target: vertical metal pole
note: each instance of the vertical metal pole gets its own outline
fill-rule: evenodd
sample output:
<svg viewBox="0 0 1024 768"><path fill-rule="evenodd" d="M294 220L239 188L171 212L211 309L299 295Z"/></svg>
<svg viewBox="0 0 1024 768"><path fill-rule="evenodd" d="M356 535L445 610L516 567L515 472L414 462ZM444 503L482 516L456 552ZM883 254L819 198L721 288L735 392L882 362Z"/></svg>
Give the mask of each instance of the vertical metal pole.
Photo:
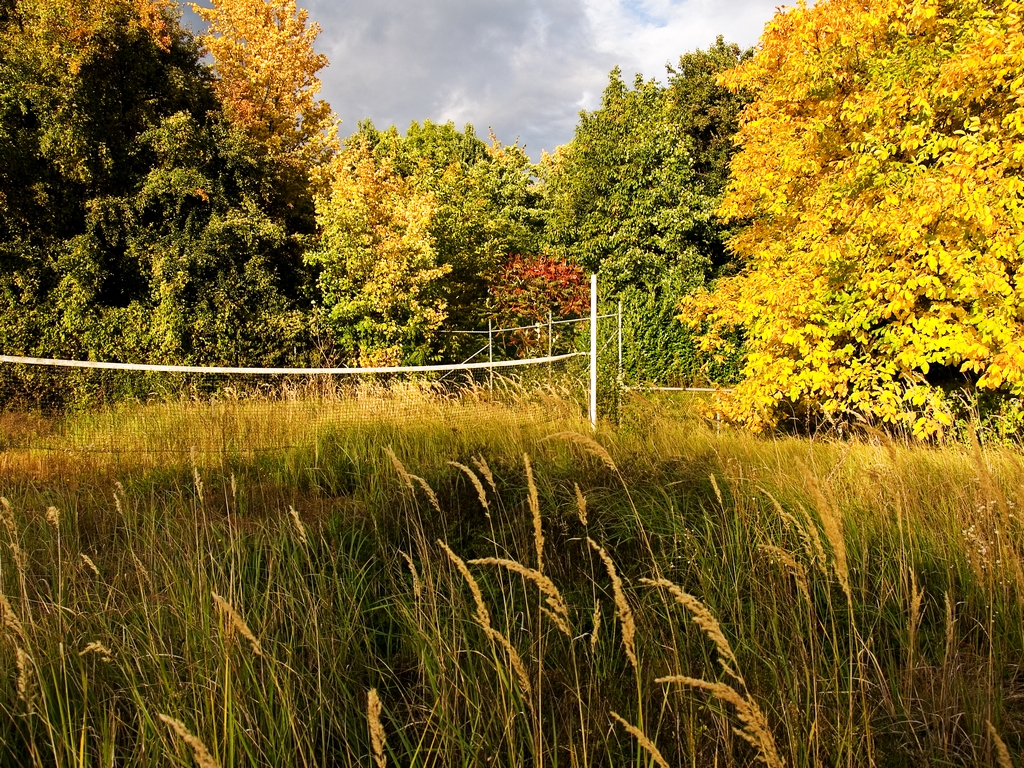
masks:
<svg viewBox="0 0 1024 768"><path fill-rule="evenodd" d="M549 308L548 315L548 358L552 357L553 353L553 335L552 331L553 327L551 310ZM548 364L548 383L550 387L553 369L551 361Z"/></svg>
<svg viewBox="0 0 1024 768"><path fill-rule="evenodd" d="M623 375L623 354L622 331L622 302L620 298L618 302L617 327L618 359L618 378L620 387L621 387Z"/></svg>
<svg viewBox="0 0 1024 768"><path fill-rule="evenodd" d="M488 342L489 362L493 364L493 343L492 320L488 319ZM493 394L493 367L488 368L489 376L489 385L490 393Z"/></svg>
<svg viewBox="0 0 1024 768"><path fill-rule="evenodd" d="M622 327L622 301L620 298L618 302L617 325L618 367L616 385L616 401L617 419L621 419L621 410L622 392L624 384L623 371L623 350Z"/></svg>
<svg viewBox="0 0 1024 768"><path fill-rule="evenodd" d="M590 395L589 412L592 428L596 429L597 425L597 336L598 325L597 274L591 274L591 307L590 330Z"/></svg>

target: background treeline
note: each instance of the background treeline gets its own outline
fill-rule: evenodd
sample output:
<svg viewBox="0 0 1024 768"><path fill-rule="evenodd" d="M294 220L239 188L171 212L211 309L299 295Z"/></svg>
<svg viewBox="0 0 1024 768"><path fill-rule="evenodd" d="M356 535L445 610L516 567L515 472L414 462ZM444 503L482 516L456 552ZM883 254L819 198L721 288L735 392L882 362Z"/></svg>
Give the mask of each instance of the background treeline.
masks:
<svg viewBox="0 0 1024 768"><path fill-rule="evenodd" d="M0 346L8 354L140 362L244 365L421 363L459 358L465 342L441 329L486 327L487 321L532 322L577 306L564 295L580 292L588 270L601 272L604 300L626 302L628 366L637 377L675 380L706 376L690 330L672 319L679 298L724 266L726 229L713 218L725 184L736 114L746 99L714 84L717 75L743 58L738 49L719 40L709 51L685 55L664 86L638 78L631 89L614 70L599 110L582 114L575 140L535 166L520 146L481 140L471 128L415 122L405 133L364 123L342 143L331 108L316 97L325 60L311 46L319 30L288 0L219 0L200 13L209 26L201 38L180 25L177 5L156 0L7 0L0 14ZM5 379L8 390L33 386L30 372ZM736 373L727 363L712 366L714 375Z"/></svg>
<svg viewBox="0 0 1024 768"><path fill-rule="evenodd" d="M317 97L324 58L312 49L319 30L291 0L217 0L199 13L209 26L198 39L180 26L178 6L168 0L2 0L0 15L0 348L27 355L212 364L418 363L462 359L468 343L442 330L535 321L578 310L586 273L598 271L607 308L624 303L627 382L740 382L735 394L715 406L723 416L756 429L865 422L904 429L924 439L956 432L973 411L1009 434L1024 425L1024 281L1024 34L1017 0L832 0L780 12L766 27L756 54L718 40L710 49L683 55L662 84L639 77L630 86L613 70L599 109L582 113L573 140L533 165L521 146L481 140L470 127L414 123L405 133L364 123L343 142L331 108ZM28 373L5 372L4 393L42 388Z"/></svg>

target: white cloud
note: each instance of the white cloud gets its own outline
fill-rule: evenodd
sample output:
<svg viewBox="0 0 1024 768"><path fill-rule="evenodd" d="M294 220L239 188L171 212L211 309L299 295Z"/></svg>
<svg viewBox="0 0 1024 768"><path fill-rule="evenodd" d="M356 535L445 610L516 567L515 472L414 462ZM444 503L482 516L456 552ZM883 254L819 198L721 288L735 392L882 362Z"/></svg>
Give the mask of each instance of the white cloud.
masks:
<svg viewBox="0 0 1024 768"><path fill-rule="evenodd" d="M324 95L344 121L343 132L352 132L360 119L372 119L379 128L394 124L404 130L412 120L471 122L482 136L490 126L505 143L521 137L533 157L571 139L579 110L596 108L612 67L619 64L628 82L636 72L661 79L665 64L696 48L707 48L719 33L745 47L755 44L764 24L774 14L774 0L463 0L305 0L311 18L323 28L317 47L329 56L332 65L321 73Z"/></svg>

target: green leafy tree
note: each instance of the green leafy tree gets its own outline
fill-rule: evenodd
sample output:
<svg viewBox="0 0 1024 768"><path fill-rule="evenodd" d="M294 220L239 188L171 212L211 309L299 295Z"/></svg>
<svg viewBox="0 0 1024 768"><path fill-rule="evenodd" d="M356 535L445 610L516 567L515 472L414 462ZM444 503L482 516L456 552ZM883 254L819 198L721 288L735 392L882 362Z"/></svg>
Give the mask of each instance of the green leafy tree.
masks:
<svg viewBox="0 0 1024 768"><path fill-rule="evenodd" d="M17 0L0 26L0 215L0 345L5 351L47 356L164 362L261 363L282 360L307 336L301 309L308 277L301 259L301 237L284 214L275 172L253 140L222 118L208 68L200 61L200 49L164 3ZM4 388L9 393L34 384L31 373Z"/></svg>
<svg viewBox="0 0 1024 768"><path fill-rule="evenodd" d="M309 259L324 268L321 285L349 285L345 292L325 289L325 304L335 320L336 332L347 338L337 319L345 317L347 323L358 322L347 310L339 315L339 301L346 304L365 288L364 278L350 273L351 259L340 257L344 226L362 232L362 224L342 214L341 198L355 200L345 181L339 189L336 179L350 174L370 157L377 173L384 174L402 189L408 205L429 195L431 206L414 205L426 214L423 247L429 246L428 273L433 276L431 286L419 285L416 291L429 291L432 307L443 307L443 325L454 328L475 328L487 320L489 287L509 253L536 250L544 227L541 195L534 185L530 160L518 145L504 146L492 137L490 145L479 139L469 125L461 133L451 124L439 125L428 121L412 124L403 136L394 128L379 132L370 122L362 124L358 133L348 141L345 157L334 164L335 188L331 197L322 199L319 206L322 227L330 234L321 250ZM466 351L464 338L436 333L441 323L432 321L421 328L426 335L406 336L404 360L453 359ZM407 225L396 218L400 233Z"/></svg>
<svg viewBox="0 0 1024 768"><path fill-rule="evenodd" d="M666 382L701 378L728 379L734 372L728 356L717 358L700 355L691 331L675 320L679 298L700 286L728 262L724 246L728 232L714 213L723 192L736 118L745 98L715 84L718 75L744 58L738 48L719 39L711 49L687 54L670 71L667 87L637 77L631 90L615 69L597 111L582 114L572 142L544 159L542 173L551 210L546 233L550 250L599 273L604 296L624 301L628 372L634 377Z"/></svg>

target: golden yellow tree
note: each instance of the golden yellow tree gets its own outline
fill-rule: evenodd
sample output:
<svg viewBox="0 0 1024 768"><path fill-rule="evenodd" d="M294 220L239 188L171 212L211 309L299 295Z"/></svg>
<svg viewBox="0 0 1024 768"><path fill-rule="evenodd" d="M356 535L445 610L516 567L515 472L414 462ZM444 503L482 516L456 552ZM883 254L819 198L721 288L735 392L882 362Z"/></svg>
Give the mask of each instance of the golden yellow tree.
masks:
<svg viewBox="0 0 1024 768"><path fill-rule="evenodd" d="M771 427L788 404L830 416L860 416L909 427L921 438L941 433L953 420L948 391L964 383L1017 396L1024 394L1024 35L1024 5L1014 0L824 0L779 13L765 29L757 56L722 78L729 87L753 89L757 97L743 115L728 193L720 211L729 220L750 222L730 244L744 265L741 273L684 303L682 317L694 325L744 327L749 341L744 382L723 406L727 415L756 428ZM713 348L714 333L704 339Z"/></svg>
<svg viewBox="0 0 1024 768"><path fill-rule="evenodd" d="M452 270L450 265L441 265L429 230L437 207L433 194L418 188L414 178L403 178L388 161L376 158L368 142L356 139L331 163L332 188L330 194L317 200L318 222L322 230L321 248L306 258L321 267L320 283L329 322L335 329L342 352L350 361L362 366L396 365L407 355L409 362L422 363L432 336L447 318L447 305L438 281Z"/></svg>
<svg viewBox="0 0 1024 768"><path fill-rule="evenodd" d="M313 43L321 30L316 23L308 24L308 11L297 9L295 0L213 0L212 8L204 8L192 2L191 7L209 26L201 41L213 59L217 91L229 119L266 147L272 155L298 161L305 169L314 169L324 164L336 149L336 119L328 103L317 98L322 84L316 74L328 64L327 57L314 51Z"/></svg>

